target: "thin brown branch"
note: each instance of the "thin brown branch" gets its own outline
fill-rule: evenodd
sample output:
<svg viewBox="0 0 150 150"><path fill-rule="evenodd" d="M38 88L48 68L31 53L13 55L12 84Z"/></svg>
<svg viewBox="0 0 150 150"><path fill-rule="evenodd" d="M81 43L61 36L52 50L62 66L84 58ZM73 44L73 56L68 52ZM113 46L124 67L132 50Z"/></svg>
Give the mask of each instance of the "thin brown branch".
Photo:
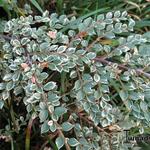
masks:
<svg viewBox="0 0 150 150"><path fill-rule="evenodd" d="M54 123L56 124L59 135L64 139L64 143L65 143L66 150L71 150L70 146L68 145L67 140L64 135L60 128L62 127L55 121Z"/></svg>
<svg viewBox="0 0 150 150"><path fill-rule="evenodd" d="M97 37L96 40L95 40L84 50L89 51L89 49L90 49L103 37Z"/></svg>
<svg viewBox="0 0 150 150"><path fill-rule="evenodd" d="M25 145L25 149L28 150L30 149L30 142L31 134L31 130L33 123L33 122L35 118L36 117L31 117L28 123L27 129L26 130L26 134Z"/></svg>
<svg viewBox="0 0 150 150"><path fill-rule="evenodd" d="M13 38L7 35L0 34L0 39L4 39L10 41L12 38L13 40Z"/></svg>
<svg viewBox="0 0 150 150"><path fill-rule="evenodd" d="M107 135L110 136L109 133L107 133L104 129L99 127L100 126L97 126L90 120L86 117L81 114L82 113L77 113L80 119L86 122L90 125L94 127L98 132L100 135L102 131L103 132Z"/></svg>
<svg viewBox="0 0 150 150"><path fill-rule="evenodd" d="M62 137L63 137L63 138L65 142L64 141L66 150L71 150L71 149L68 143L67 142L67 137L66 139L61 129L61 126L56 122L58 121L54 121L54 122L57 127L58 134ZM53 115L52 114L49 109L47 102L48 102L46 93L42 93L42 97L43 101L45 104L48 110L49 114L49 115ZM39 87L43 86L41 85L36 82L37 86Z"/></svg>
<svg viewBox="0 0 150 150"><path fill-rule="evenodd" d="M63 136L63 138L65 142L65 144L66 150L71 150L70 146L68 145L67 140L64 135L62 131L61 130L61 126L56 122L58 121L54 121L55 125L56 123L58 133L62 138ZM47 97L44 93L43 95L43 99L48 109L47 100ZM51 113L49 109L48 110L50 115L51 115Z"/></svg>
<svg viewBox="0 0 150 150"><path fill-rule="evenodd" d="M110 61L106 60L106 58L102 57L96 57L94 60L102 63L110 66L114 64L116 64ZM146 72L143 71L143 69L134 69L135 71L138 75L142 75L150 79L150 74ZM122 64L118 64L118 68L122 70L126 70L127 71L132 70L132 68L130 68Z"/></svg>

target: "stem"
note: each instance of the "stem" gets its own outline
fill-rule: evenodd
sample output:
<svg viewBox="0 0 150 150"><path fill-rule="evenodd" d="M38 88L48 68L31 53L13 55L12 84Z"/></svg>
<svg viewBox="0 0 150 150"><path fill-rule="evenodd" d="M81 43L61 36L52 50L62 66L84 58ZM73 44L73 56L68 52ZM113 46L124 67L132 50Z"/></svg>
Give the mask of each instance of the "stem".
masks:
<svg viewBox="0 0 150 150"><path fill-rule="evenodd" d="M70 146L68 145L67 140L64 135L60 128L61 127L55 120L54 122L58 128L57 128L59 135L63 137L64 139L66 150L71 150Z"/></svg>
<svg viewBox="0 0 150 150"><path fill-rule="evenodd" d="M8 103L10 109L10 113L11 119L13 123L13 126L16 133L19 133L18 126L16 123L14 112L12 103L12 99L10 97Z"/></svg>
<svg viewBox="0 0 150 150"><path fill-rule="evenodd" d="M12 136L11 137L11 150L14 150L14 144Z"/></svg>
<svg viewBox="0 0 150 150"><path fill-rule="evenodd" d="M56 122L58 121L54 121L55 125L56 123L58 134L64 138L66 150L71 150L70 146L68 145L67 140L64 135L62 131L61 130L61 126ZM46 93L42 93L42 98L44 102L45 103L48 110L50 116L52 114L48 108L47 100L47 96ZM41 85L37 83L36 82L37 86L39 86L40 88Z"/></svg>
<svg viewBox="0 0 150 150"><path fill-rule="evenodd" d="M89 45L85 50L88 51L99 41L102 37L98 37L90 44Z"/></svg>
<svg viewBox="0 0 150 150"><path fill-rule="evenodd" d="M103 58L99 57L97 57L93 60L97 61L102 62L100 63L106 64L110 66L114 64L113 62L109 61L102 57ZM143 75L148 78L150 79L150 74L146 72L145 72L141 69L134 69L137 74L139 75ZM118 64L119 69L129 71L127 70L132 70L132 68L130 68L122 64Z"/></svg>
<svg viewBox="0 0 150 150"><path fill-rule="evenodd" d="M25 146L25 150L30 150L30 144L31 130L33 122L33 120L35 119L31 118L28 123L28 126L26 132Z"/></svg>
<svg viewBox="0 0 150 150"><path fill-rule="evenodd" d="M9 41L14 38L11 37L6 35L0 34L0 39L4 39Z"/></svg>
<svg viewBox="0 0 150 150"><path fill-rule="evenodd" d="M63 71L61 74L61 93L64 94L65 92L65 82L66 76L66 72Z"/></svg>
<svg viewBox="0 0 150 150"><path fill-rule="evenodd" d="M107 133L103 128L99 128L101 127L95 125L92 121L88 119L84 116L79 113L76 114L79 116L80 120L81 119L88 123L88 124L92 126L97 130L100 135L102 131L104 133L107 135L110 136L109 133Z"/></svg>

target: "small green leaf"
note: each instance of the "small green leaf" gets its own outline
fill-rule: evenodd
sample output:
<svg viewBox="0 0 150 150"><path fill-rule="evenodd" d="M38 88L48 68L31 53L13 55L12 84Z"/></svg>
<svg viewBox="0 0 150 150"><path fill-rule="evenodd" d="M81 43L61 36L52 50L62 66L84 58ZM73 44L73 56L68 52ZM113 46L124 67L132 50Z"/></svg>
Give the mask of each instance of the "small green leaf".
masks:
<svg viewBox="0 0 150 150"><path fill-rule="evenodd" d="M18 81L20 76L20 72L15 72L15 73L12 77L13 82L14 81Z"/></svg>
<svg viewBox="0 0 150 150"><path fill-rule="evenodd" d="M25 37L26 38L22 38L21 40L21 44L24 45L26 45L29 41L30 43L30 39Z"/></svg>
<svg viewBox="0 0 150 150"><path fill-rule="evenodd" d="M50 63L48 67L50 68L48 69L55 70L56 70L56 65L54 63Z"/></svg>
<svg viewBox="0 0 150 150"><path fill-rule="evenodd" d="M106 94L102 96L102 100L106 101L110 101L110 99L109 95Z"/></svg>
<svg viewBox="0 0 150 150"><path fill-rule="evenodd" d="M79 100L79 101L83 99L84 99L85 95L85 93L81 90L79 90L76 95L77 100Z"/></svg>
<svg viewBox="0 0 150 150"><path fill-rule="evenodd" d="M62 137L58 137L55 142L57 146L58 149L62 148L64 145L64 138Z"/></svg>
<svg viewBox="0 0 150 150"><path fill-rule="evenodd" d="M91 26L89 25L92 23L93 19L90 17L88 18L86 18L83 22L85 27Z"/></svg>
<svg viewBox="0 0 150 150"><path fill-rule="evenodd" d="M48 101L51 102L55 102L59 101L60 98L61 97L56 94L50 91L49 93L48 91Z"/></svg>
<svg viewBox="0 0 150 150"><path fill-rule="evenodd" d="M35 99L40 99L41 98L41 94L39 93L34 93L33 96Z"/></svg>
<svg viewBox="0 0 150 150"><path fill-rule="evenodd" d="M80 80L76 80L75 83L74 88L75 90L79 90L81 88L81 84Z"/></svg>
<svg viewBox="0 0 150 150"><path fill-rule="evenodd" d="M94 59L96 56L97 55L93 52L90 52L85 55L90 59Z"/></svg>
<svg viewBox="0 0 150 150"><path fill-rule="evenodd" d="M20 45L20 44L19 40L15 39L13 40L12 41L12 45L16 47L19 47Z"/></svg>
<svg viewBox="0 0 150 150"><path fill-rule="evenodd" d="M143 101L140 102L140 107L144 112L147 111L148 107L147 103Z"/></svg>
<svg viewBox="0 0 150 150"><path fill-rule="evenodd" d="M2 109L4 105L4 101L2 100L0 100L0 109Z"/></svg>
<svg viewBox="0 0 150 150"><path fill-rule="evenodd" d="M65 131L69 131L75 126L73 125L72 124L68 122L65 122L61 125L63 130Z"/></svg>
<svg viewBox="0 0 150 150"><path fill-rule="evenodd" d="M50 82L49 82L44 85L44 89L45 91L49 91L55 88L56 87L56 83L52 81Z"/></svg>
<svg viewBox="0 0 150 150"><path fill-rule="evenodd" d="M54 124L50 125L50 130L53 132L55 132L57 128L55 124L53 123Z"/></svg>
<svg viewBox="0 0 150 150"><path fill-rule="evenodd" d="M58 46L59 45L54 45L50 46L49 50L52 51L53 51L57 50Z"/></svg>
<svg viewBox="0 0 150 150"><path fill-rule="evenodd" d="M70 78L72 78L72 79L77 77L77 72L73 70L70 72Z"/></svg>
<svg viewBox="0 0 150 150"><path fill-rule="evenodd" d="M100 80L100 76L98 74L94 74L94 80L95 82L99 82Z"/></svg>
<svg viewBox="0 0 150 150"><path fill-rule="evenodd" d="M4 90L6 86L6 84L4 83L0 83L0 90Z"/></svg>
<svg viewBox="0 0 150 150"><path fill-rule="evenodd" d="M121 14L121 12L119 11L115 11L114 13L114 17L117 18L119 18Z"/></svg>
<svg viewBox="0 0 150 150"><path fill-rule="evenodd" d="M23 90L21 86L16 86L14 89L13 93L17 96L19 94L23 92Z"/></svg>
<svg viewBox="0 0 150 150"><path fill-rule="evenodd" d="M44 109L42 110L41 110L39 114L40 122L44 122L48 117L48 110Z"/></svg>
<svg viewBox="0 0 150 150"><path fill-rule="evenodd" d="M8 74L6 74L3 78L4 81L8 81L12 79L12 74L10 73Z"/></svg>
<svg viewBox="0 0 150 150"><path fill-rule="evenodd" d="M127 15L127 11L123 11L121 15L122 17L126 17Z"/></svg>
<svg viewBox="0 0 150 150"><path fill-rule="evenodd" d="M132 91L129 96L130 98L130 99L134 100L138 100L141 99L140 96L141 95L137 92Z"/></svg>
<svg viewBox="0 0 150 150"><path fill-rule="evenodd" d="M87 94L92 94L93 92L92 88L90 84L85 84L83 87L83 91ZM82 92L82 91L81 90L81 92Z"/></svg>
<svg viewBox="0 0 150 150"><path fill-rule="evenodd" d="M100 21L104 20L105 16L104 18L104 14L101 14L97 16L97 20Z"/></svg>
<svg viewBox="0 0 150 150"><path fill-rule="evenodd" d="M4 91L3 90L2 95L3 100L6 100L10 95L8 91Z"/></svg>
<svg viewBox="0 0 150 150"><path fill-rule="evenodd" d="M141 126L139 130L140 134L143 134L144 132L144 128L142 127Z"/></svg>
<svg viewBox="0 0 150 150"><path fill-rule="evenodd" d="M42 79L43 80L44 80L50 75L48 73L44 72L42 72L40 76Z"/></svg>
<svg viewBox="0 0 150 150"><path fill-rule="evenodd" d="M62 53L66 50L67 46L60 46L57 50L58 53Z"/></svg>
<svg viewBox="0 0 150 150"><path fill-rule="evenodd" d="M14 85L14 82L13 81L9 81L6 86L6 90L9 91L12 89L13 89Z"/></svg>
<svg viewBox="0 0 150 150"><path fill-rule="evenodd" d="M85 56L83 58L82 56L82 61L87 64L90 64L91 62L89 58Z"/></svg>
<svg viewBox="0 0 150 150"><path fill-rule="evenodd" d="M56 107L54 111L55 113L55 115L59 116L59 117L68 111L67 110L65 107Z"/></svg>
<svg viewBox="0 0 150 150"><path fill-rule="evenodd" d="M103 127L105 127L109 125L109 123L107 119L104 119L101 123Z"/></svg>
<svg viewBox="0 0 150 150"><path fill-rule="evenodd" d="M108 12L106 15L107 20L108 19L111 19L113 16L112 12Z"/></svg>
<svg viewBox="0 0 150 150"><path fill-rule="evenodd" d="M132 109L139 114L140 114L141 111L140 108L139 104L135 103L136 104L132 105Z"/></svg>
<svg viewBox="0 0 150 150"><path fill-rule="evenodd" d="M73 47L69 47L66 51L66 53L71 54L75 53L76 48Z"/></svg>
<svg viewBox="0 0 150 150"><path fill-rule="evenodd" d="M109 87L110 86L106 85L103 84L100 88L100 90L104 93L109 93Z"/></svg>
<svg viewBox="0 0 150 150"><path fill-rule="evenodd" d="M73 147L77 146L78 144L79 146L79 142L74 138L70 138L68 141L68 144Z"/></svg>
<svg viewBox="0 0 150 150"><path fill-rule="evenodd" d="M126 92L127 91L121 90L119 93L120 96L123 101L127 100L128 96L128 93Z"/></svg>
<svg viewBox="0 0 150 150"><path fill-rule="evenodd" d="M41 134L45 133L49 131L49 127L46 121L42 124L41 129Z"/></svg>
<svg viewBox="0 0 150 150"><path fill-rule="evenodd" d="M128 28L132 31L133 30L133 26L135 26L135 22L131 17L129 20Z"/></svg>

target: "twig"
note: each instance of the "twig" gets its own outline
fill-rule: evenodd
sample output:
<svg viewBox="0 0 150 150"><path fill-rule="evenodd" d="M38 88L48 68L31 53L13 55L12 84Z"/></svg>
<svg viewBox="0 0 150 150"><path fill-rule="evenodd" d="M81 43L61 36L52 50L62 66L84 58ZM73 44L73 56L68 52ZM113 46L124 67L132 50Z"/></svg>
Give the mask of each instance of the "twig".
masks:
<svg viewBox="0 0 150 150"><path fill-rule="evenodd" d="M106 64L110 66L114 64L116 64L112 62L107 60L103 57L97 57L93 60L100 62L104 64ZM137 74L139 75L143 75L148 78L150 79L150 74L145 72L141 69L134 69ZM120 64L118 64L119 69L129 71L127 70L132 70L132 68L130 68L124 65Z"/></svg>
<svg viewBox="0 0 150 150"><path fill-rule="evenodd" d="M82 113L78 113L76 114L80 117L79 118L83 120L92 126L97 130L99 134L102 132L103 132L107 135L110 136L109 133L107 133L104 129L99 127L100 126L96 126L93 122L82 115L80 114Z"/></svg>
<svg viewBox="0 0 150 150"><path fill-rule="evenodd" d="M62 138L63 136L63 138L65 142L64 141L66 149L67 150L71 150L70 146L68 145L67 140L64 135L62 131L61 130L61 126L56 122L58 121L54 121L55 125L56 123L58 133ZM49 109L48 106L47 102L47 98L46 93L42 93L42 98L44 102L45 103L47 108L50 115L52 114ZM41 87L43 85L41 85L36 82L37 86Z"/></svg>
<svg viewBox="0 0 150 150"><path fill-rule="evenodd" d="M60 126L55 120L54 122L58 128L57 129L61 137L63 137L66 149L67 150L71 150L70 146L68 145L67 140L64 135L60 128Z"/></svg>
<svg viewBox="0 0 150 150"><path fill-rule="evenodd" d="M84 50L89 51L89 49L90 49L103 37L97 37L96 40L95 40Z"/></svg>
<svg viewBox="0 0 150 150"><path fill-rule="evenodd" d="M8 100L8 105L10 110L10 114L13 124L12 124L16 133L19 133L19 128L15 118L15 114L12 103L13 99L13 97L12 97L8 99L9 101Z"/></svg>
<svg viewBox="0 0 150 150"><path fill-rule="evenodd" d="M54 135L53 133L52 136L50 133L47 137L47 140L44 142L39 150L44 150L44 146L45 148L46 146L49 142L51 146L54 150L57 149L57 148L53 141L52 141L58 134L57 130Z"/></svg>
<svg viewBox="0 0 150 150"><path fill-rule="evenodd" d="M31 119L29 120L26 132L25 146L25 150L30 150L30 140L31 134L31 130L33 123L33 122L35 118L31 117Z"/></svg>
<svg viewBox="0 0 150 150"><path fill-rule="evenodd" d="M0 34L0 39L10 40L9 41L14 38L11 37L6 35Z"/></svg>

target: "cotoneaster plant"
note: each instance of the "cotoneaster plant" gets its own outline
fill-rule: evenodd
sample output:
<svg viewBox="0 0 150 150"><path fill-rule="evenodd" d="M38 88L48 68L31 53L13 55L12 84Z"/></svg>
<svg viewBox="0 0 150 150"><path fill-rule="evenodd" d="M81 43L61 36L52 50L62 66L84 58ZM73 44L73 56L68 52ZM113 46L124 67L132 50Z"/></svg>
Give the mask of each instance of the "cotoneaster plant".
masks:
<svg viewBox="0 0 150 150"><path fill-rule="evenodd" d="M15 115L11 113L12 122L10 122L12 129L8 129L8 125L0 130L1 135L5 135L6 131L11 130L18 134L23 123L28 126L28 131L26 137L26 149L29 149L29 143L30 131L34 120L39 120L39 125L42 135L50 135L52 141L54 141L58 149L67 150L113 150L125 150L129 148L133 148L133 143L125 143L125 134L124 130L134 129L138 129L140 133L144 133L144 130L148 128L150 123L150 76L149 72L150 56L150 32L143 34L145 35L136 34L133 29L135 23L133 19L129 17L126 11L122 12L118 11L98 15L95 19L91 17L84 19L69 18L65 15L58 16L57 14L49 14L47 10L42 16L34 16L22 17L10 20L5 25L3 35L1 35L0 82L0 108L3 112L12 111L15 113L12 103L19 104L14 107L19 108L22 101L26 110L25 115L19 114Z"/></svg>

